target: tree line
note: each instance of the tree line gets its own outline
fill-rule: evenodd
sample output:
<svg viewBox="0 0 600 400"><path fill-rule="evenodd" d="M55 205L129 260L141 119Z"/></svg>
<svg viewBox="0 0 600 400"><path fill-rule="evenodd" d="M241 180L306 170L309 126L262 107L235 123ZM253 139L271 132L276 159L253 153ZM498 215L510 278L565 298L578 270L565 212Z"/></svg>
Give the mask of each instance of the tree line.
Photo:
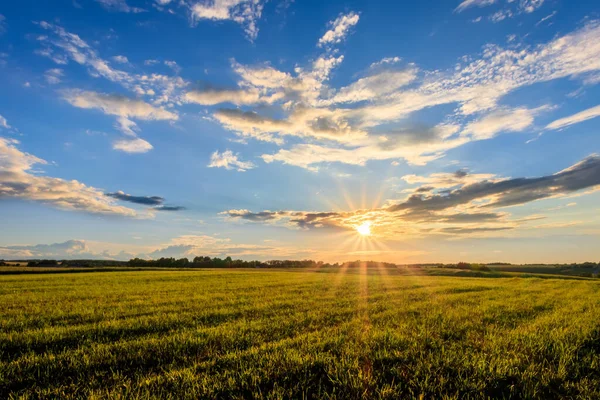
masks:
<svg viewBox="0 0 600 400"><path fill-rule="evenodd" d="M191 261L187 258L161 258L154 260L150 260L138 258L131 259L127 264L132 267L147 267L170 268L302 268L331 267L339 264L329 264L318 261L310 260L291 260L249 261L238 259L233 259L229 256L225 258L202 256L196 256Z"/></svg>
<svg viewBox="0 0 600 400"><path fill-rule="evenodd" d="M13 260L12 262L26 262L28 267L126 267L147 268L151 267L158 268L334 268L338 267L353 268L365 267L372 268L425 267L459 269L479 271L490 271L489 266L510 266L510 263L475 263L461 262L452 264L436 263L403 264L369 261L358 261L339 263L326 263L321 261L307 260L274 260L266 261L233 259L229 256L224 258L204 256L196 256L191 260L187 258L179 258L165 257L153 260L149 259L134 258L127 261L105 260L59 260L49 259L27 260ZM590 262L583 263L549 264L547 265L571 268L577 268L596 269L600 268L600 263ZM10 266L4 260L0 260L0 266ZM529 266L529 264L518 264L522 266ZM539 267L544 264L534 264Z"/></svg>

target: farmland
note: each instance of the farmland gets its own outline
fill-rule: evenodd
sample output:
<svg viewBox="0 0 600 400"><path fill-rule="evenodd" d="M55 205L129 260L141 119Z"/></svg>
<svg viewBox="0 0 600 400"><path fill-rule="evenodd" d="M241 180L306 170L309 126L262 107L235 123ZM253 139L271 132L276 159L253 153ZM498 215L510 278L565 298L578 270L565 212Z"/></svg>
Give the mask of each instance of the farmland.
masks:
<svg viewBox="0 0 600 400"><path fill-rule="evenodd" d="M342 268L329 269L285 270L113 270L102 272L0 275L0 398L400 398L596 398L600 397L600 280L564 277L476 276L446 276L416 269Z"/></svg>

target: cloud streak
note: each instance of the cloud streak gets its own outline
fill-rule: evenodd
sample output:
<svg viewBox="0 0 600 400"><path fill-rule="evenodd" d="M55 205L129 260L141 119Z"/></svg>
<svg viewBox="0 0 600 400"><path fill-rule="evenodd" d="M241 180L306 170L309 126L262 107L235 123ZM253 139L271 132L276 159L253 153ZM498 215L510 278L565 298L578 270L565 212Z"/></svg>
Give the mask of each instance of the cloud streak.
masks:
<svg viewBox="0 0 600 400"><path fill-rule="evenodd" d="M553 130L563 129L572 125L580 123L600 116L600 105L588 109L567 117L556 120L546 126L546 129Z"/></svg>
<svg viewBox="0 0 600 400"><path fill-rule="evenodd" d="M455 12L459 12L459 13L469 8L474 7L483 7L488 6L493 4L497 1L495 0L464 0L456 7Z"/></svg>
<svg viewBox="0 0 600 400"><path fill-rule="evenodd" d="M158 196L138 196L127 194L122 191L110 193L105 193L106 196L122 201L146 206L152 206L151 210L162 211L178 211L185 210L185 207L179 206L174 206L164 205L165 198Z"/></svg>

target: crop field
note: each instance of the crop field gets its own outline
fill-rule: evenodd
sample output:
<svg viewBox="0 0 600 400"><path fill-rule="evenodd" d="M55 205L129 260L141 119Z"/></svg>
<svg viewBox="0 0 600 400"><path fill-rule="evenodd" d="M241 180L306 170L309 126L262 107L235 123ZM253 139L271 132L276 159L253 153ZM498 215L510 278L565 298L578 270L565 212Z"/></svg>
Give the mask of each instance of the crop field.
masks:
<svg viewBox="0 0 600 400"><path fill-rule="evenodd" d="M599 280L436 276L384 268L339 268L326 271L241 270L139 271L0 275L0 398L170 398L174 399L221 398L426 398L600 398L600 284Z"/></svg>

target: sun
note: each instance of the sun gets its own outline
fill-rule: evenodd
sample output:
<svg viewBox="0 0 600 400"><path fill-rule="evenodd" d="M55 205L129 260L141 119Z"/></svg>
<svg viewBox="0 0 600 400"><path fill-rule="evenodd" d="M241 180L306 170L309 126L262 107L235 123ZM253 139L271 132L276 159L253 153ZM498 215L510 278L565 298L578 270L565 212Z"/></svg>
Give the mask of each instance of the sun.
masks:
<svg viewBox="0 0 600 400"><path fill-rule="evenodd" d="M356 231L362 236L370 236L371 234L371 222L367 221L356 227Z"/></svg>

